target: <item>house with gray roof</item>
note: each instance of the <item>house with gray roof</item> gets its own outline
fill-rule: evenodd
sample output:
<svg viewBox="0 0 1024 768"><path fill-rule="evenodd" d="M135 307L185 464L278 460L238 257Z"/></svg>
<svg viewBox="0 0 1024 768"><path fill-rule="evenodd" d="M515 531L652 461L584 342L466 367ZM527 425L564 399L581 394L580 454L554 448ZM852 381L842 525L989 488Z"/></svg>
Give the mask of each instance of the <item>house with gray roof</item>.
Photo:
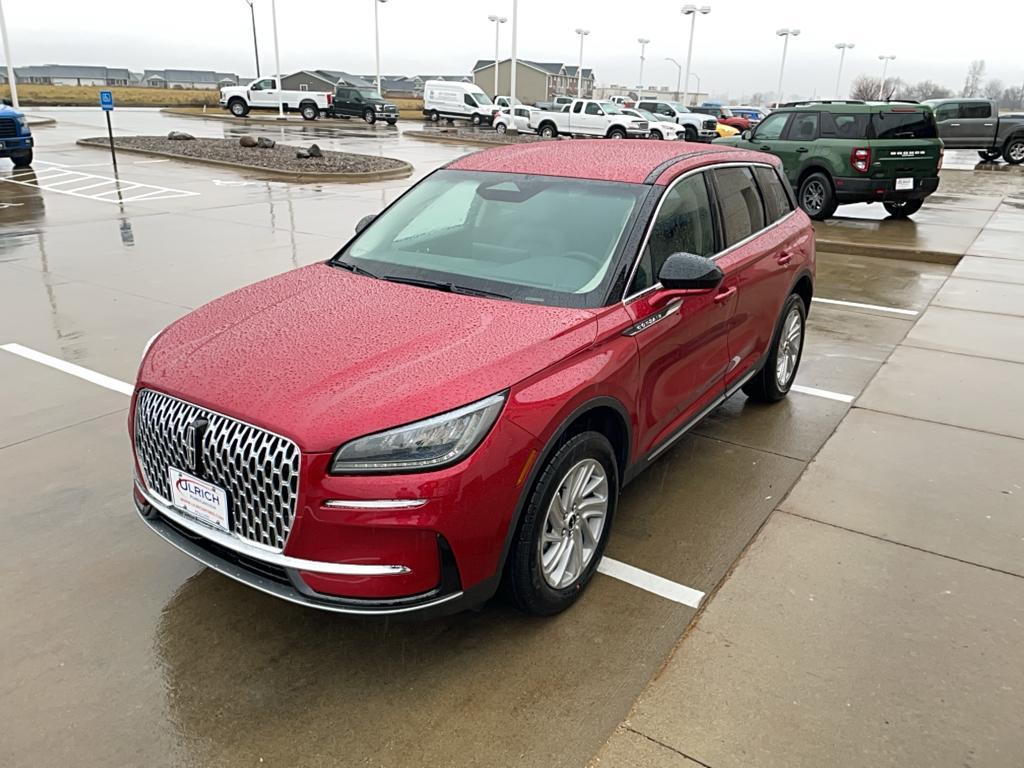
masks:
<svg viewBox="0 0 1024 768"><path fill-rule="evenodd" d="M131 80L131 74L127 68L110 68L101 66L53 65L15 67L15 77L18 83L53 85L94 86L127 86Z"/></svg>
<svg viewBox="0 0 1024 768"><path fill-rule="evenodd" d="M577 66L556 62L539 62L517 58L517 97L526 104L549 101L556 95L577 95ZM511 60L505 59L498 62L498 94L492 93L494 86L495 62L489 59L477 61L473 68L473 81L489 95L508 95L510 90ZM591 98L594 90L595 78L592 68L583 68L581 97Z"/></svg>

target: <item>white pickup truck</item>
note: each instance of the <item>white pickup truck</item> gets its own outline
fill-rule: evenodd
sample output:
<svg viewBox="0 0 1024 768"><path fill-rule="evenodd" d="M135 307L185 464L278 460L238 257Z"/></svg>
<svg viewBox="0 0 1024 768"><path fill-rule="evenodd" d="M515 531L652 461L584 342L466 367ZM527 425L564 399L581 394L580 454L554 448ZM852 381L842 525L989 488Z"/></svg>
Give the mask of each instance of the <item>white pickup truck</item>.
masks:
<svg viewBox="0 0 1024 768"><path fill-rule="evenodd" d="M649 138L649 125L648 121L624 113L619 105L606 101L578 99L572 102L567 111L559 112L540 111L531 114L529 126L543 137L555 137L559 135L602 137L619 139L626 138Z"/></svg>
<svg viewBox="0 0 1024 768"><path fill-rule="evenodd" d="M220 106L229 110L235 117L245 117L252 108L277 109L280 101L285 112L299 112L305 120L315 120L328 111L334 96L329 92L279 90L279 82L277 78L270 77L252 81L246 85L220 88Z"/></svg>

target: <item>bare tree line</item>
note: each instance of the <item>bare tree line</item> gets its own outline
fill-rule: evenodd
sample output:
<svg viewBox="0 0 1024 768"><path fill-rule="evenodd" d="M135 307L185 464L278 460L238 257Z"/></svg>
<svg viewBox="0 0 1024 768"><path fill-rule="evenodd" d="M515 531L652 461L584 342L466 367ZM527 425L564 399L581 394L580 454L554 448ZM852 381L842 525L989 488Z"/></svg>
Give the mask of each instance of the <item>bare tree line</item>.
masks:
<svg viewBox="0 0 1024 768"><path fill-rule="evenodd" d="M1006 109L1024 109L1024 85L1007 86L998 78L985 79L985 60L974 60L969 65L963 88L959 92L930 80L923 80L916 83L906 82L897 77L887 78L883 88L880 78L862 74L852 81L849 95L850 99L867 100L876 100L881 92L884 98L918 100L955 97L978 98L986 98L997 102L1000 107Z"/></svg>

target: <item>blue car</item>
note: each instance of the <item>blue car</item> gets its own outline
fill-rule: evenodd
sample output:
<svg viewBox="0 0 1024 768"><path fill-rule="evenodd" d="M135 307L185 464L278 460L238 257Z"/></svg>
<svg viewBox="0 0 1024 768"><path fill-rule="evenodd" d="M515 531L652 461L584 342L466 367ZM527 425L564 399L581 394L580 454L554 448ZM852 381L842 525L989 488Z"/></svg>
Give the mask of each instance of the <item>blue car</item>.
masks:
<svg viewBox="0 0 1024 768"><path fill-rule="evenodd" d="M33 158L33 139L25 115L21 112L5 104L0 107L0 157L6 157L11 158L16 168L31 166Z"/></svg>

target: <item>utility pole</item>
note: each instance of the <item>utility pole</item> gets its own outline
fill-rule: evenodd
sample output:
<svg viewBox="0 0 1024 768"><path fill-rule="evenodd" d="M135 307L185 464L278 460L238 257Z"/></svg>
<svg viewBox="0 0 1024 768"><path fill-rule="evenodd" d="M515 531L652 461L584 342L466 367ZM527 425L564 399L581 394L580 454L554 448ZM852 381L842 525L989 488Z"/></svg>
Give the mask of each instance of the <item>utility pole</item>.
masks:
<svg viewBox="0 0 1024 768"><path fill-rule="evenodd" d="M518 0L512 0L513 4L512 9L511 50L510 64L511 68L510 77L510 97L514 105L516 101L517 50L518 3ZM509 132L516 133L517 129L515 120L510 120Z"/></svg>
<svg viewBox="0 0 1024 768"><path fill-rule="evenodd" d="M643 75L645 59L645 51L646 45L650 43L650 39L640 37L638 40L641 46L640 65L640 69L638 83L638 98L643 98Z"/></svg>
<svg viewBox="0 0 1024 768"><path fill-rule="evenodd" d="M707 6L698 7L692 4L688 4L683 6L681 10L682 14L691 17L691 25L688 48L683 86L684 90L682 100L683 105L686 106L689 94L689 83L690 69L692 57L695 25L697 14L706 15L711 12L711 8Z"/></svg>
<svg viewBox="0 0 1024 768"><path fill-rule="evenodd" d="M275 58L276 80L276 85L278 97L279 119L284 121L285 117L283 107L283 96L279 52L278 35L276 13L276 0L271 0L273 33Z"/></svg>
<svg viewBox="0 0 1024 768"><path fill-rule="evenodd" d="M894 60L897 56L893 55L879 55L878 59L883 60L883 68L879 91L879 101L884 100L885 96L885 83L888 64L890 60Z"/></svg>
<svg viewBox="0 0 1024 768"><path fill-rule="evenodd" d="M582 28L576 28L575 33L580 36L580 46L578 67L577 90L577 98L582 98L582 82L583 60L583 46L585 37L590 34L590 31Z"/></svg>
<svg viewBox="0 0 1024 768"><path fill-rule="evenodd" d="M251 16L253 37L256 71L256 76L258 80L260 77L260 69L258 48L254 9L254 0L244 0L250 8Z"/></svg>
<svg viewBox="0 0 1024 768"><path fill-rule="evenodd" d="M851 43L836 43L835 48L840 50L840 61L837 76L835 91L835 97L840 100L841 97L841 81L845 55L846 50L855 48L855 44Z"/></svg>
<svg viewBox="0 0 1024 768"><path fill-rule="evenodd" d="M500 25L507 22L507 18L492 14L488 16L488 20L495 24L495 43L494 72L494 91L491 97L497 98L499 91L499 57Z"/></svg>
<svg viewBox="0 0 1024 768"><path fill-rule="evenodd" d="M19 103L17 93L16 82L8 36L6 23L2 5L2 0L0 0L0 32L2 36L6 66L11 93L12 104L15 109L19 108Z"/></svg>
<svg viewBox="0 0 1024 768"><path fill-rule="evenodd" d="M784 38L784 45L778 81L776 103L780 105L784 99L782 90L784 71L788 47L788 42L791 37L797 36L801 33L799 29L792 29L784 28L777 30L776 35Z"/></svg>

